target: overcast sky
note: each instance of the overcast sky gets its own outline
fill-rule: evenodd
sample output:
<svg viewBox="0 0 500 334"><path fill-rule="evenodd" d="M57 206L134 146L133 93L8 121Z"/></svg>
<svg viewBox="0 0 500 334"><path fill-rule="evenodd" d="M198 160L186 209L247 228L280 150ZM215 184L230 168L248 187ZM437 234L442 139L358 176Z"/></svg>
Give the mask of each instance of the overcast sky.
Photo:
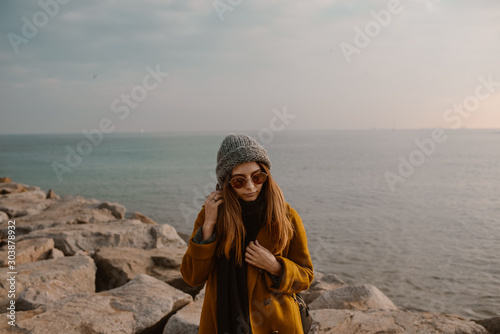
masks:
<svg viewBox="0 0 500 334"><path fill-rule="evenodd" d="M418 0L384 1L322 0L318 1L264 0L217 0L215 9L213 0L72 1L54 6L55 0L40 0L50 5L44 10L38 1L0 1L0 133L78 133L98 127L102 119L109 118L117 132L258 130L270 126L278 110L296 116L285 125L292 130L309 129L432 128L437 127L500 128L500 1ZM447 110L466 101L470 112L462 113ZM156 82L148 73L157 69L163 73ZM366 28L372 36L360 37L359 31ZM479 77L494 83L485 87ZM377 13L383 24L377 23L373 13ZM132 95L131 99L128 106L123 98Z"/></svg>

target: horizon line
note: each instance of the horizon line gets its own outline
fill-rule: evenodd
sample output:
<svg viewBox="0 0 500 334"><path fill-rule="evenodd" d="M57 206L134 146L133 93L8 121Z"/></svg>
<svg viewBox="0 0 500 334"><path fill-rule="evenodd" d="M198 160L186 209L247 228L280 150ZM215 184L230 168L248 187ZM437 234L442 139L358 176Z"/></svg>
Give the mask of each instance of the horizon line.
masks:
<svg viewBox="0 0 500 334"><path fill-rule="evenodd" d="M115 131L105 134L164 134L192 134L211 133L216 134L220 133L243 132L257 132L261 130L249 129L232 129L230 130L180 130L172 131L168 130L162 131L145 131L140 130L134 131ZM397 128L375 127L369 128L350 128L344 129L340 128L330 129L295 129L283 130L287 132L317 132L340 131L392 131L425 130L430 130L439 128L439 127L430 127L408 128ZM0 136L19 135L69 135L82 134L82 132L53 132L51 133L0 133ZM500 130L500 128L469 128L464 127L460 128L440 128L444 130L460 131L475 130Z"/></svg>

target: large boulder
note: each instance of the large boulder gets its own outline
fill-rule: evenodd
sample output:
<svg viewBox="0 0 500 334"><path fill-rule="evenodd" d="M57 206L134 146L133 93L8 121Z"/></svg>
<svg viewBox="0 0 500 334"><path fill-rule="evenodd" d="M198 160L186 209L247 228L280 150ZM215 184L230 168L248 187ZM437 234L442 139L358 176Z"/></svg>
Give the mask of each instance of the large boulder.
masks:
<svg viewBox="0 0 500 334"><path fill-rule="evenodd" d="M30 186L29 188L28 186L23 184L17 183L11 181L10 178L0 178L0 194L11 194L25 192L30 190ZM1 179L3 179L7 182L1 182Z"/></svg>
<svg viewBox="0 0 500 334"><path fill-rule="evenodd" d="M0 195L0 211L7 213L10 218L20 217L22 216L38 214L55 202L51 199L46 199L46 194L41 190L34 190L32 191L28 191L4 195Z"/></svg>
<svg viewBox="0 0 500 334"><path fill-rule="evenodd" d="M195 300L183 308L172 316L168 321L163 331L163 334L196 334L198 333L202 307L203 306L205 287L196 297Z"/></svg>
<svg viewBox="0 0 500 334"><path fill-rule="evenodd" d="M335 274L324 274L318 271L314 271L314 279L310 286L308 290L301 292L305 302L308 304L312 303L313 301L327 291L334 290L341 287L347 286L347 284L343 281Z"/></svg>
<svg viewBox="0 0 500 334"><path fill-rule="evenodd" d="M117 220L110 211L106 209L98 209L99 201L95 199L86 199L80 196L74 197L67 197L61 200L55 200L50 207L40 213L16 218L16 232L25 234L29 232L46 228L76 224L87 224L104 223ZM0 224L1 235L5 236L7 224Z"/></svg>
<svg viewBox="0 0 500 334"><path fill-rule="evenodd" d="M332 333L339 334L382 334L380 333L392 334L489 334L482 326L454 315L425 313L419 314L406 311L394 310L375 310L363 311L323 309L310 311L314 320L310 333L313 334Z"/></svg>
<svg viewBox="0 0 500 334"><path fill-rule="evenodd" d="M49 304L65 296L77 293L91 293L95 292L95 281L96 267L92 258L85 256L76 256L45 260L23 264L16 267L15 281L16 301L16 305L20 309L30 309L42 305ZM9 282L4 279L0 283L0 313L7 312L6 307L10 300L8 297L8 292L10 288ZM0 268L0 277L6 278L12 275L6 274L12 270L6 268Z"/></svg>
<svg viewBox="0 0 500 334"><path fill-rule="evenodd" d="M106 202L102 202L98 207L98 209L105 209L110 211L113 216L117 219L123 219L125 215L126 212L126 208L124 206L117 203Z"/></svg>
<svg viewBox="0 0 500 334"><path fill-rule="evenodd" d="M397 310L397 308L390 299L374 286L365 284L366 285L350 286L346 286L329 291L324 292L321 296L315 299L309 306L311 310L326 309L348 309L363 310L374 309Z"/></svg>
<svg viewBox="0 0 500 334"><path fill-rule="evenodd" d="M102 224L87 224L69 225L44 229L32 232L24 236L24 238L37 238L44 237L54 239L55 247L61 250L66 256L73 255L79 250L86 251L94 251L104 247L126 247L146 249L156 248L160 248L168 246L186 246L186 244L178 235L175 229L171 226L166 224L162 225L148 225L144 224L138 220L119 220Z"/></svg>
<svg viewBox="0 0 500 334"><path fill-rule="evenodd" d="M192 297L150 276L141 274L126 284L118 288L90 295L84 294L74 295L63 299L51 305L46 307L46 311L31 318L18 322L17 327L26 334L41 334L52 333L79 334L83 333L130 334L140 333L148 329L158 327L163 328L169 316L182 307L192 301Z"/></svg>
<svg viewBox="0 0 500 334"><path fill-rule="evenodd" d="M6 212L2 211L0 211L0 226L3 225L7 226L9 218L8 214Z"/></svg>
<svg viewBox="0 0 500 334"><path fill-rule="evenodd" d="M3 314L5 317L5 321L0 321L0 333L7 333L11 334L16 333L24 333L18 329L17 324L18 322L26 320L44 312L43 306L34 310L22 311L17 310L10 314Z"/></svg>
<svg viewBox="0 0 500 334"><path fill-rule="evenodd" d="M192 289L185 283L179 271L181 260L188 246L166 246L168 247L149 249L142 249L123 247L101 248L95 254L94 259L97 265L96 288L100 291L116 288L126 283L132 279L137 275L146 273L183 291L190 293Z"/></svg>
<svg viewBox="0 0 500 334"><path fill-rule="evenodd" d="M490 334L500 334L500 317L493 317L495 318L491 318L479 320L471 320L481 325L487 329L489 333Z"/></svg>
<svg viewBox="0 0 500 334"><path fill-rule="evenodd" d="M39 238L33 239L21 240L15 243L15 264L20 265L26 263L47 259L51 252L54 247L54 240L47 238ZM4 245L0 251L0 267L6 267L9 261L8 257L8 245Z"/></svg>
<svg viewBox="0 0 500 334"><path fill-rule="evenodd" d="M100 249L95 253L94 260L97 266L96 285L97 291L110 290L122 286L139 274L145 274L150 266L151 267L155 264L146 250L127 247L105 247Z"/></svg>

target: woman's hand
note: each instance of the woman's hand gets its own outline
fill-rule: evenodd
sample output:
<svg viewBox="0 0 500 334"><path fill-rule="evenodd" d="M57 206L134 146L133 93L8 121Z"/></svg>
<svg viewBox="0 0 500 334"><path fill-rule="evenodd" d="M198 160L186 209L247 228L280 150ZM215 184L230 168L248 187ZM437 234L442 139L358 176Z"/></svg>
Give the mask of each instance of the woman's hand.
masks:
<svg viewBox="0 0 500 334"><path fill-rule="evenodd" d="M205 201L205 224L214 225L217 221L218 210L218 206L223 203L222 195L222 191L214 191L209 195L208 195Z"/></svg>
<svg viewBox="0 0 500 334"><path fill-rule="evenodd" d="M205 220L203 226L203 240L207 239L212 235L214 227L217 221L218 209L219 205L223 203L222 195L222 191L214 191L206 198L205 203Z"/></svg>
<svg viewBox="0 0 500 334"><path fill-rule="evenodd" d="M252 240L248 246L247 245L245 256L245 261L250 264L268 271L273 275L280 276L282 271L282 265L270 251L264 247L260 245L257 239L254 243Z"/></svg>

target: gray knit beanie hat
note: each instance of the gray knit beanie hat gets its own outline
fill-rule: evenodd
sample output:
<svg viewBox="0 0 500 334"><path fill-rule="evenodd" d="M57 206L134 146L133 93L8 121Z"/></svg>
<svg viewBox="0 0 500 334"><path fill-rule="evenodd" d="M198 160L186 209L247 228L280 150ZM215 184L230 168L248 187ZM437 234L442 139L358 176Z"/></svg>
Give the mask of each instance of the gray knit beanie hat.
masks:
<svg viewBox="0 0 500 334"><path fill-rule="evenodd" d="M244 134L238 134L230 133L223 140L217 155L217 160L216 173L218 182L221 187L227 174L230 174L233 168L242 163L255 161L262 163L271 169L271 163L269 159L267 151L256 141L252 138Z"/></svg>

